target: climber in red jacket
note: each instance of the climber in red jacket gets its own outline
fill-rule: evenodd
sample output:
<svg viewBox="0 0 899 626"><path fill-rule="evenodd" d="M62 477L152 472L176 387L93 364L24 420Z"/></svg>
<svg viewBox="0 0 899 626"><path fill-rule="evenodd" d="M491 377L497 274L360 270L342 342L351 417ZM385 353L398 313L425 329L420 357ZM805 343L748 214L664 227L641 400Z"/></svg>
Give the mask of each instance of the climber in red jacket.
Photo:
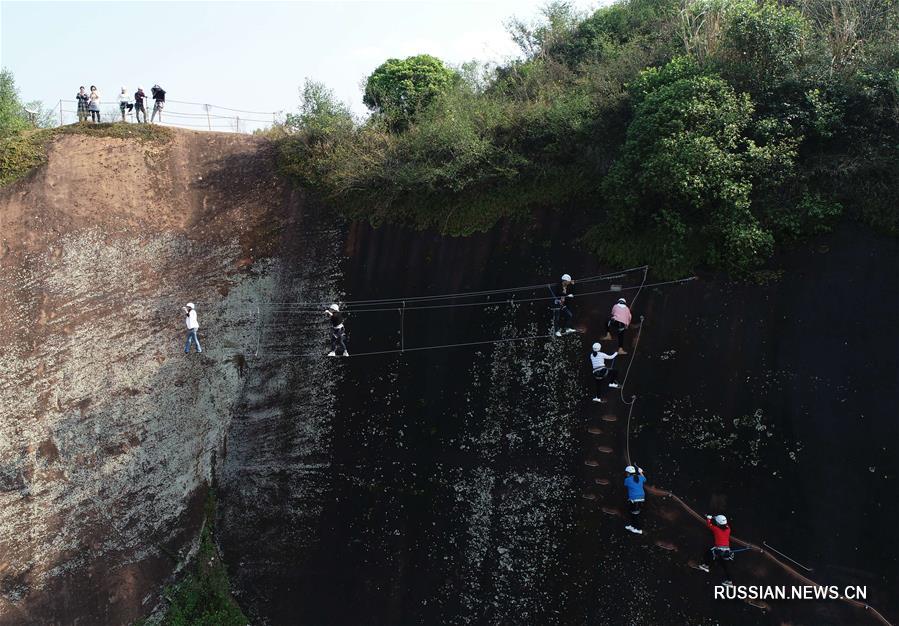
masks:
<svg viewBox="0 0 899 626"><path fill-rule="evenodd" d="M710 561L718 562L725 576L724 585L733 585L727 565L727 561L733 560L733 554L730 548L730 535L731 531L726 516L719 514L714 516L707 515L707 524L711 531L713 536L713 546L705 555L704 561L698 568L704 571L710 573Z"/></svg>

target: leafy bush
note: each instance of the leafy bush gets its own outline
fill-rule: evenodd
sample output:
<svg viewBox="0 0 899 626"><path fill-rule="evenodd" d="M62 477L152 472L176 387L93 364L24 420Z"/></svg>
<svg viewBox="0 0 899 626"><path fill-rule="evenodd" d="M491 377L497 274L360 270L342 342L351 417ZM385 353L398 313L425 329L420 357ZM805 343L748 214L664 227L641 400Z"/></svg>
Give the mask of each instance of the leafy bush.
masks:
<svg viewBox="0 0 899 626"><path fill-rule="evenodd" d="M773 239L749 209L754 174L764 168L768 153L758 150L749 135L754 109L748 94L738 94L716 74L702 73L690 59L678 59L661 68L646 70L634 84L635 113L620 157L610 171L605 184L611 230L622 237L587 237L592 246L619 263L635 262L632 250L644 251L650 245L664 250L661 272L680 273L701 261L739 271L755 266L772 252Z"/></svg>

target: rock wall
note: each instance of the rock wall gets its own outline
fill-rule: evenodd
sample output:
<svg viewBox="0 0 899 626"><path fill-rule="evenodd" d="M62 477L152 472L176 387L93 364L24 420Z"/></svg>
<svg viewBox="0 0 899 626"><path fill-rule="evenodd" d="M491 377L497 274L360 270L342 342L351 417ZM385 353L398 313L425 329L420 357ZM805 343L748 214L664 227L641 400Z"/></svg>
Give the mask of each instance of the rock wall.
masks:
<svg viewBox="0 0 899 626"><path fill-rule="evenodd" d="M51 145L48 164L10 188L0 190L0 416L0 624L124 624L150 612L159 599L160 589L191 551L203 520L202 504L221 455L228 423L241 389L248 384L246 363L255 349L260 321L255 304L263 292L267 299L284 271L269 260L297 219L303 201L276 178L271 145L259 138L179 131L165 144L66 135ZM180 307L189 300L197 303L204 354L183 354L184 327Z"/></svg>

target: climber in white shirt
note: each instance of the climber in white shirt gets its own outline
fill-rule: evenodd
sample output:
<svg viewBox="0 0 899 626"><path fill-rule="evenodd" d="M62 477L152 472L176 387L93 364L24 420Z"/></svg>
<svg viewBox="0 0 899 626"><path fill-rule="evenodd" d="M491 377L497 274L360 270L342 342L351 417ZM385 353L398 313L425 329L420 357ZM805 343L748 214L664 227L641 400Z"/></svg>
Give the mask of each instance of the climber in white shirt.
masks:
<svg viewBox="0 0 899 626"><path fill-rule="evenodd" d="M202 354L202 348L198 339L197 333L199 326L197 315L193 302L186 304L182 309L185 315L185 320L187 331L187 335L184 352L189 354L192 342L196 344L197 352Z"/></svg>

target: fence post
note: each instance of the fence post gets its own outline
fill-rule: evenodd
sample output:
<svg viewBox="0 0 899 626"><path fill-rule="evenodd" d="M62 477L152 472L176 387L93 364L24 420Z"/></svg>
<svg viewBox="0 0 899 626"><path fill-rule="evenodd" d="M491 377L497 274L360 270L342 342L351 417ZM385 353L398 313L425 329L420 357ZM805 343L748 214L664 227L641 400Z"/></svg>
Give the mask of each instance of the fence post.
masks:
<svg viewBox="0 0 899 626"><path fill-rule="evenodd" d="M237 126L237 133L240 133L240 128L239 123L240 125L240 121L239 114L236 118Z"/></svg>
<svg viewBox="0 0 899 626"><path fill-rule="evenodd" d="M210 109L210 105L207 104L205 105L207 114L208 129L211 131L211 126Z"/></svg>
<svg viewBox="0 0 899 626"><path fill-rule="evenodd" d="M63 124L63 103L61 98L59 101L60 126L64 125Z"/></svg>

